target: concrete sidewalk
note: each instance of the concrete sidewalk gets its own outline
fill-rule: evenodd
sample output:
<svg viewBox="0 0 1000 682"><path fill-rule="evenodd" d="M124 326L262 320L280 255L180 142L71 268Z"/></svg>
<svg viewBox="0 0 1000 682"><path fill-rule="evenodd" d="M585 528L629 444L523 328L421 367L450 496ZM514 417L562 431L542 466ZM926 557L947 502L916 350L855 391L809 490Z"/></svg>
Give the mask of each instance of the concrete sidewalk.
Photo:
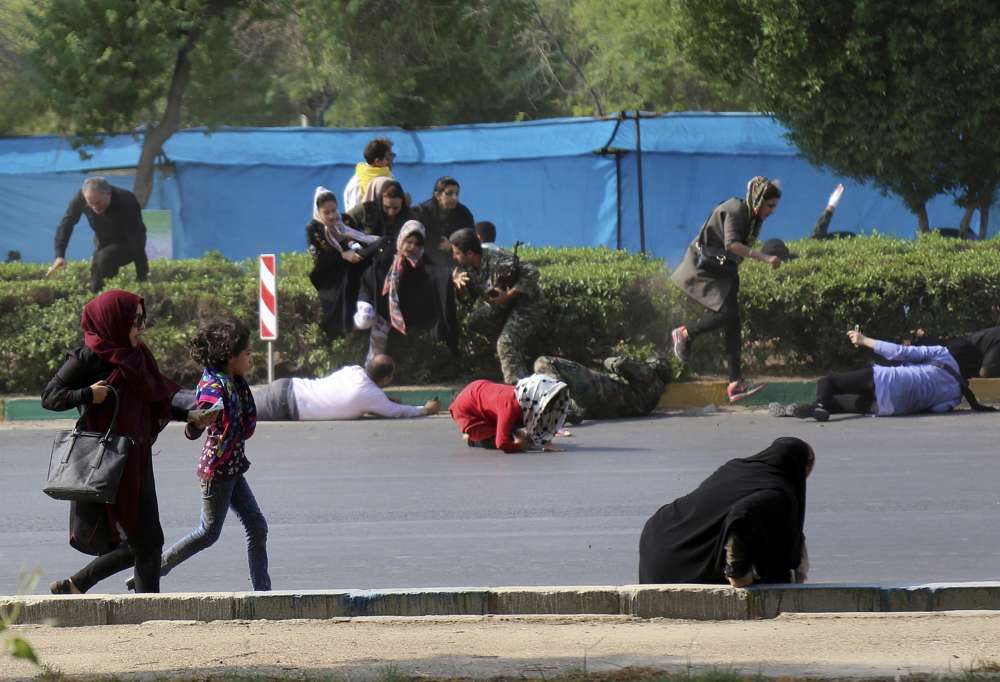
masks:
<svg viewBox="0 0 1000 682"><path fill-rule="evenodd" d="M975 583L944 583L898 586L817 584L805 585L774 585L745 589L708 585L662 585L441 588L397 590L340 590L215 593L181 593L150 595L96 595L0 597L0 609L18 608L22 624L57 624L64 627L133 624L156 620L185 620L189 621L323 619L381 616L386 617L544 615L589 615L700 620L748 620L769 619L785 613L902 613L1000 609L1000 581Z"/></svg>
<svg viewBox="0 0 1000 682"><path fill-rule="evenodd" d="M478 616L416 619L366 618L321 620L182 622L153 621L142 624L65 629L51 626L16 626L13 633L28 640L48 670L92 680L95 675L137 680L170 679L206 680L228 675L246 679L400 680L410 678L551 678L565 674L582 681L582 673L614 672L633 667L687 674L722 672L748 676L905 679L909 676L946 675L957 680L982 680L997 670L1000 659L1000 612L952 612L927 614L830 614L784 615L772 620L715 622L611 617L528 617ZM32 665L0 655L0 678L31 679L40 671Z"/></svg>

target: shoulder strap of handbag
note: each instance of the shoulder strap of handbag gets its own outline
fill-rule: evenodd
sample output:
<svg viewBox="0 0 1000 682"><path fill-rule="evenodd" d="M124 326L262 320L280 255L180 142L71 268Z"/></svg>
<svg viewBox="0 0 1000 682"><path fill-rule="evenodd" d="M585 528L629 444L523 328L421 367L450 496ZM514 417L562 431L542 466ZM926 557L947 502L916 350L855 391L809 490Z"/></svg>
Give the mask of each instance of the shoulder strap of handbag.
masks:
<svg viewBox="0 0 1000 682"><path fill-rule="evenodd" d="M997 408L979 403L967 380L963 377L952 367L944 363L938 362L932 362L930 364L943 370L949 374L958 382L963 396L969 404L972 409L977 412L992 411L997 411Z"/></svg>
<svg viewBox="0 0 1000 682"><path fill-rule="evenodd" d="M706 236L707 232L706 228L710 220L710 217L703 225L695 239L694 243L697 251L701 253L706 257L711 257L715 258L722 264L728 260L732 260L729 252L724 246L721 251L722 252L710 254L706 248L707 244ZM725 199L717 204L716 208L727 201L731 199ZM741 207L746 208L744 202ZM738 199L740 197L732 197Z"/></svg>
<svg viewBox="0 0 1000 682"><path fill-rule="evenodd" d="M110 438L115 426L119 407L118 395L116 390L112 385L107 385L110 395L114 397L114 408L112 418L102 440L106 440ZM75 428L76 431L80 431L80 424L84 417L89 406L89 405L83 407L83 409L77 421Z"/></svg>

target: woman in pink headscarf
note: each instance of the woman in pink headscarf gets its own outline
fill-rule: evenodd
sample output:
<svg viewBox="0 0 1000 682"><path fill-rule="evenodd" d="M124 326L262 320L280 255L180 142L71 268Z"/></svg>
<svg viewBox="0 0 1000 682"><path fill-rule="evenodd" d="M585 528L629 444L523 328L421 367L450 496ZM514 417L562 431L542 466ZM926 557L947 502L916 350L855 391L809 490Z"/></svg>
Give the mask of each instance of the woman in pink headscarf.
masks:
<svg viewBox="0 0 1000 682"><path fill-rule="evenodd" d="M151 448L159 433L172 417L171 398L180 386L161 374L153 355L141 339L146 323L146 307L143 298L127 291L110 290L93 299L85 306L81 318L85 344L71 353L42 393L42 404L47 409L59 411L76 407L84 410L79 424L82 430L99 432L109 428L117 400L118 412L114 432L131 437L132 441L116 500L113 504L71 502L70 544L81 552L98 557L70 578L53 582L50 588L53 593L83 593L103 578L134 566L137 592L158 592L160 555L163 539L158 513Z"/></svg>

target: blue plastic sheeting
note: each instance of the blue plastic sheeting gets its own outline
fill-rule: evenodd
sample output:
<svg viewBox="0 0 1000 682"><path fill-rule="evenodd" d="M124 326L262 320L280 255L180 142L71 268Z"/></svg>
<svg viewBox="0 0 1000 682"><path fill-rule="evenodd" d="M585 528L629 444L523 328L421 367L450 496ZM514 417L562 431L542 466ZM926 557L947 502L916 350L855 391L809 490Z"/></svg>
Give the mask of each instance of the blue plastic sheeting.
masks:
<svg viewBox="0 0 1000 682"><path fill-rule="evenodd" d="M95 169L131 168L136 165L141 144L127 134L107 138L102 146L85 150L90 158L82 159L78 151L72 149L63 137L54 136L21 137L0 139L0 175L16 175L65 172Z"/></svg>
<svg viewBox="0 0 1000 682"><path fill-rule="evenodd" d="M916 235L916 218L897 198L883 195L870 186L842 179L807 163L799 156L780 156L768 157L643 153L643 161L646 249L673 264L678 263L685 249L718 203L733 196L744 197L748 180L757 174L780 180L783 194L777 210L765 223L760 239L775 237L790 240L808 237L838 181L845 185L845 193L831 222L829 230L868 233L873 231L908 238ZM637 251L640 245L638 204L634 191L623 197L622 222L626 227L622 247ZM935 227L957 227L962 213L950 197L940 196L927 204L931 225ZM622 182L624 187L636 188L635 154L622 157ZM990 232L994 235L997 228L996 218L990 218ZM978 229L977 213L973 228Z"/></svg>
<svg viewBox="0 0 1000 682"><path fill-rule="evenodd" d="M323 166L341 164L354 165L363 159L362 152L367 142L379 136L392 139L397 165L448 164L589 155L606 144L615 128L615 121L584 118L563 118L516 123L461 125L415 131L391 128L350 129L304 128L252 128L224 129L206 134L202 131L189 130L173 135L166 145L166 156L175 163L219 163L222 159L226 165Z"/></svg>
<svg viewBox="0 0 1000 682"><path fill-rule="evenodd" d="M73 197L90 173L76 171L72 172L25 174L0 174L0 261L10 249L20 251L24 262L50 262L54 257L54 238L57 227ZM176 183L168 176L157 173L147 208L171 210L175 255L178 236L184 232L180 221L179 200ZM66 253L68 259L90 259L94 249L94 234L86 217L82 216L74 229ZM105 177L113 185L131 190L134 182L134 174L109 174ZM5 158L0 152L0 167Z"/></svg>
<svg viewBox="0 0 1000 682"><path fill-rule="evenodd" d="M175 257L197 257L212 248L231 258L305 249L304 227L310 216L313 189L321 183L340 195L368 141L377 135L392 138L397 156L394 172L416 203L429 198L435 178L453 174L462 184L461 199L479 220L491 220L498 226L498 242L508 246L518 239L534 245L596 245L640 248L634 120L573 118L517 123L470 125L415 131L387 128L355 130L284 128L180 131L167 142L164 153L173 164L173 175L158 176L149 207L172 211ZM747 179L758 174L783 180L782 205L765 226L763 235L792 239L808 235L835 184L842 179L805 161L772 118L758 115L686 113L641 119L646 249L674 264L717 202L744 193ZM138 160L140 144L127 135L112 138L87 162L56 137L0 140L0 250L19 249L27 261L51 261L55 226L87 171L131 166ZM917 220L897 198L885 196L869 185L846 182L847 190L830 229L913 236ZM944 195L927 204L932 226L957 226L962 211ZM71 242L69 257L89 258L91 247L86 220L82 220ZM604 146L619 150L620 175L613 154L596 154ZM115 175L111 181L130 188L131 177ZM1000 214L994 210L990 233L995 232Z"/></svg>
<svg viewBox="0 0 1000 682"><path fill-rule="evenodd" d="M614 160L593 155L586 159L586 172L581 172L581 159L553 158L540 163L530 160L454 165L396 165L393 172L417 203L430 198L435 180L442 175L456 175L462 184L461 199L472 210L477 220L487 219L497 223L501 244L519 239L536 244L563 246L596 245L614 246L615 212L614 196L605 192L608 185L614 186ZM340 195L344 186L353 174L354 166L309 167L292 172L286 167L262 166L223 166L177 163L176 175L182 196L181 221L186 228L174 242L175 254L192 255L215 249L232 258L252 257L262 252L302 251L306 248L305 227L311 217L315 186L323 185ZM229 181L220 185L215 181L222 175ZM481 206L491 206L493 210L483 213ZM199 189L212 186L210 193ZM565 227L553 230L554 223Z"/></svg>
<svg viewBox="0 0 1000 682"><path fill-rule="evenodd" d="M786 129L772 118L750 113L694 113L671 114L641 119L640 134L644 153L697 154L712 154L730 156L797 156L800 151L785 138ZM630 150L636 150L636 130L634 118L621 122L615 133L612 146Z"/></svg>

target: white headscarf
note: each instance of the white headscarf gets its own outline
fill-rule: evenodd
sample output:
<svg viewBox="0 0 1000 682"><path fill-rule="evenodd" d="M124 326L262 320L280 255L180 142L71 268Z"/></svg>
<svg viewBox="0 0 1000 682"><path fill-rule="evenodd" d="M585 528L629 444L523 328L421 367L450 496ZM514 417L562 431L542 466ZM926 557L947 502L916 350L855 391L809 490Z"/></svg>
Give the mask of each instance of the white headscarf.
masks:
<svg viewBox="0 0 1000 682"><path fill-rule="evenodd" d="M313 219L324 226L327 241L339 251L344 251L339 239L352 239L365 244L373 243L378 237L361 232L344 224L338 211L335 215L336 216L334 225L328 225L323 221L317 201L322 194L327 193L332 194L336 201L336 195L323 186L317 186L314 193L313 205Z"/></svg>
<svg viewBox="0 0 1000 682"><path fill-rule="evenodd" d="M518 381L515 387L515 394L522 411L524 428L534 447L541 447L552 440L564 424L569 406L569 393L565 383L543 374L534 374Z"/></svg>

